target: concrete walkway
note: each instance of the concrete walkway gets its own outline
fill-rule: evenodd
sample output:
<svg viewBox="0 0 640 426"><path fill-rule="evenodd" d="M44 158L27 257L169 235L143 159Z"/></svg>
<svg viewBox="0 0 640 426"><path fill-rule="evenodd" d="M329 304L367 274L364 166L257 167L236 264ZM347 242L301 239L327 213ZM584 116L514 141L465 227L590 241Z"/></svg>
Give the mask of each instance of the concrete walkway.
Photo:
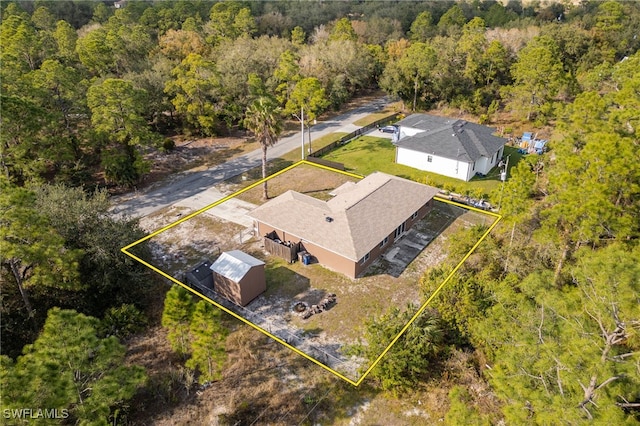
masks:
<svg viewBox="0 0 640 426"><path fill-rule="evenodd" d="M259 149L203 171L189 171L175 175L160 186L140 193L134 197L121 202L116 201L111 210L112 214L119 216L144 217L160 209L174 204L179 201L202 193L216 184L243 173L261 164L262 153ZM338 132L350 133L360 127L352 124L370 114L381 111L390 101L385 97L376 100L368 104L315 125L311 127L312 140L331 133ZM281 140L268 150L268 160L280 157L296 148L301 149L301 136L299 132ZM211 198L207 197L210 202L215 202Z"/></svg>

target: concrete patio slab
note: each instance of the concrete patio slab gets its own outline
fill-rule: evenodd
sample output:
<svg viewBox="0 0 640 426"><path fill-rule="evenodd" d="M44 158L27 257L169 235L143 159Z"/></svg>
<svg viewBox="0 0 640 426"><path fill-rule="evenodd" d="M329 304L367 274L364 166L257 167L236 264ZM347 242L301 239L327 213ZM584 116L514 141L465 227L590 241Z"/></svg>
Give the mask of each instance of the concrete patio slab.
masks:
<svg viewBox="0 0 640 426"><path fill-rule="evenodd" d="M242 200L236 197L234 197L216 206L211 208L204 212L205 214L238 224L249 228L253 228L253 220L245 214L258 207L251 203ZM201 209L223 198L228 195L213 187L191 197L178 201L175 205L179 207L186 207L195 210Z"/></svg>

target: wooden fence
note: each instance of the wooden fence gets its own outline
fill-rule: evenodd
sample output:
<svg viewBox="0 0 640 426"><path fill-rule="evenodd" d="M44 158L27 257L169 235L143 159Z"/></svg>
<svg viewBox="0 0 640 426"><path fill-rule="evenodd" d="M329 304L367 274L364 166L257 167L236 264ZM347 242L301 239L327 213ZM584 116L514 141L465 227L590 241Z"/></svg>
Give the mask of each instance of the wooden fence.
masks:
<svg viewBox="0 0 640 426"><path fill-rule="evenodd" d="M327 160L321 158L311 157L307 157L307 161L317 164L333 168L334 169L340 170L342 171L346 170L344 164Z"/></svg>
<svg viewBox="0 0 640 426"><path fill-rule="evenodd" d="M376 121L366 126L362 127L358 129L353 132L343 136L338 140L324 147L312 152L308 157L314 157L316 158L321 157L327 153L347 143L353 139L361 135L370 131L371 129L383 126L396 120L400 113L396 113L392 115Z"/></svg>
<svg viewBox="0 0 640 426"><path fill-rule="evenodd" d="M300 250L300 243L282 242L277 238L277 235L274 231L264 236L264 246L267 251L271 254L279 257L285 260L290 263L293 263L297 258L297 254Z"/></svg>

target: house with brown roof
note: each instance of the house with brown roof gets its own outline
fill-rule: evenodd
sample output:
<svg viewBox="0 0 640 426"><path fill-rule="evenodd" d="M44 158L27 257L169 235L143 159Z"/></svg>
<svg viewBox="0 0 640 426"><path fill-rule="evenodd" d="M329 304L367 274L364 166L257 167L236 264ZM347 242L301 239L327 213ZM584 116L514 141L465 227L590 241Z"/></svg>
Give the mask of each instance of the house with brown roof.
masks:
<svg viewBox="0 0 640 426"><path fill-rule="evenodd" d="M317 262L328 268L342 273L351 278L357 277L396 240L400 238L418 221L425 217L432 206L432 199L439 192L436 188L380 172L376 172L357 182L348 182L335 189L330 200L324 201L290 190L253 210L247 215L254 219L257 235L264 236L269 235L284 243L300 244Z"/></svg>
<svg viewBox="0 0 640 426"><path fill-rule="evenodd" d="M458 179L468 181L477 174L486 175L498 164L504 153L505 139L494 135L496 129L462 120L423 114L413 114L395 124L399 130L393 140L396 147L396 162L421 170L432 172Z"/></svg>

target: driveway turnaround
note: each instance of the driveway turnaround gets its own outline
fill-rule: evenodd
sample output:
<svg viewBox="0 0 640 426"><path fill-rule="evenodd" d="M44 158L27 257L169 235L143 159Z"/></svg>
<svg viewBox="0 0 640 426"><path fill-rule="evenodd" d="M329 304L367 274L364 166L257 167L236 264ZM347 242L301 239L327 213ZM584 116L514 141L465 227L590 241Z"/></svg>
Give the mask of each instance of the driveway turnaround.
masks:
<svg viewBox="0 0 640 426"><path fill-rule="evenodd" d="M235 197L207 210L205 214L238 224L248 228L253 228L253 220L245 214L258 206ZM222 192L215 187L212 187L191 197L178 201L174 206L181 207L186 207L193 211L199 210L229 195Z"/></svg>

